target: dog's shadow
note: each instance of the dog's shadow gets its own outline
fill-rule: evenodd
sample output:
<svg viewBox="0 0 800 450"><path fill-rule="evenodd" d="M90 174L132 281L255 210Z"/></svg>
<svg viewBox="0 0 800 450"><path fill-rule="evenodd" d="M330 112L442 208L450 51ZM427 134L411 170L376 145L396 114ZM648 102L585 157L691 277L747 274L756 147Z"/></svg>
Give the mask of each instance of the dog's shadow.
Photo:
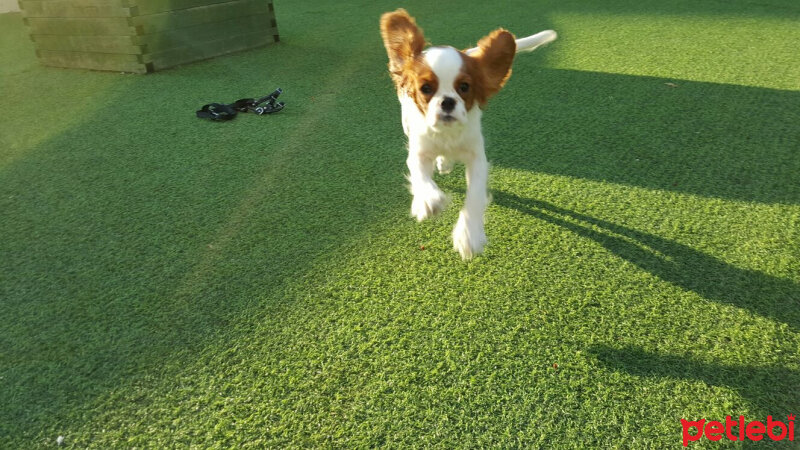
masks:
<svg viewBox="0 0 800 450"><path fill-rule="evenodd" d="M696 293L705 299L737 306L786 324L795 330L800 330L800 286L793 282L756 271L737 267L685 245L660 237L562 208L540 200L523 198L507 192L494 192L494 203L523 213L561 227L583 237L591 239L619 257L630 262L665 281Z"/></svg>

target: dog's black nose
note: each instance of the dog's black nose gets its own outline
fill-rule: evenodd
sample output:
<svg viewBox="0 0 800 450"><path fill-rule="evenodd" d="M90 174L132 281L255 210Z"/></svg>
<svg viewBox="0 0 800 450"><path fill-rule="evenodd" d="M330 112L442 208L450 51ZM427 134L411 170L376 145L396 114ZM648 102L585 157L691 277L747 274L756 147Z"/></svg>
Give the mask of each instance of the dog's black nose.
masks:
<svg viewBox="0 0 800 450"><path fill-rule="evenodd" d="M443 111L447 113L451 113L454 109L456 104L456 100L454 98L450 97L444 97L444 98L441 103L441 107Z"/></svg>

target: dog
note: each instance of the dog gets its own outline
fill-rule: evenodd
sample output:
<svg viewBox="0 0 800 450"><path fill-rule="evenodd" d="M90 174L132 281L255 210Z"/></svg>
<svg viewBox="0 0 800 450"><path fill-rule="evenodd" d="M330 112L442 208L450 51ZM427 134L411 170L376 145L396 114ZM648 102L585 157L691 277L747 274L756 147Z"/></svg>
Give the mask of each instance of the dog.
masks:
<svg viewBox="0 0 800 450"><path fill-rule="evenodd" d="M511 67L516 53L532 50L556 39L556 32L548 30L520 39L505 29L497 29L479 41L477 47L461 51L449 46L435 46L425 49L425 37L415 21L403 8L382 15L380 22L381 35L389 58L388 66L401 105L402 125L408 140L408 177L412 196L411 215L421 221L439 213L447 206L449 199L439 188L432 178L435 169L442 174L449 173L456 162L465 164L467 188L465 201L452 235L454 247L465 261L483 252L487 241L484 229L484 213L490 201L488 190L488 166L481 127L482 110L493 95L500 91L511 74Z"/></svg>

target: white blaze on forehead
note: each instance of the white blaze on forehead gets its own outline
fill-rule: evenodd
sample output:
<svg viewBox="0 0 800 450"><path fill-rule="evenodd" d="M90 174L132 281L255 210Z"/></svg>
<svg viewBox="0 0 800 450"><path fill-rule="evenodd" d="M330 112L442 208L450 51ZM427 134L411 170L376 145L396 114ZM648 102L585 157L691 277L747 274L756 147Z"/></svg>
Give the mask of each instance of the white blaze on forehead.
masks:
<svg viewBox="0 0 800 450"><path fill-rule="evenodd" d="M432 47L424 52L424 59L426 63L436 75L439 81L439 92L446 91L453 91L456 78L460 73L463 62L461 54L459 51L451 47Z"/></svg>

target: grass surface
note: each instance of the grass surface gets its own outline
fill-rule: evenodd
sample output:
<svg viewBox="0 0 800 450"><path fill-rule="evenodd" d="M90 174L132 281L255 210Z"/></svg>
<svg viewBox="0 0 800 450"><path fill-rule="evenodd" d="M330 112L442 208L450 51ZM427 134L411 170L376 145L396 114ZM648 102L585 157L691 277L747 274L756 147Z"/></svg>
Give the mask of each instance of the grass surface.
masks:
<svg viewBox="0 0 800 450"><path fill-rule="evenodd" d="M436 179L455 202L440 218L419 224L410 219L399 108L386 69L377 26L379 14L397 6L386 2L316 2L297 0L276 4L281 44L145 76L38 67L18 14L0 15L0 96L6 104L0 134L0 447L48 447L62 434L68 447L454 446L680 448L680 420L745 415L750 421L800 412L800 70L796 62L800 9L794 1L562 2L412 2L406 5L432 42L467 47L499 25L522 35L553 27L561 34L557 43L515 61L513 77L484 114L494 201L487 213L488 252L470 263L462 263L448 241L464 191L463 170ZM260 95L282 86L287 108L273 117L241 116L228 124L196 120L194 110L205 103ZM692 443L697 449L731 445L725 441Z"/></svg>

